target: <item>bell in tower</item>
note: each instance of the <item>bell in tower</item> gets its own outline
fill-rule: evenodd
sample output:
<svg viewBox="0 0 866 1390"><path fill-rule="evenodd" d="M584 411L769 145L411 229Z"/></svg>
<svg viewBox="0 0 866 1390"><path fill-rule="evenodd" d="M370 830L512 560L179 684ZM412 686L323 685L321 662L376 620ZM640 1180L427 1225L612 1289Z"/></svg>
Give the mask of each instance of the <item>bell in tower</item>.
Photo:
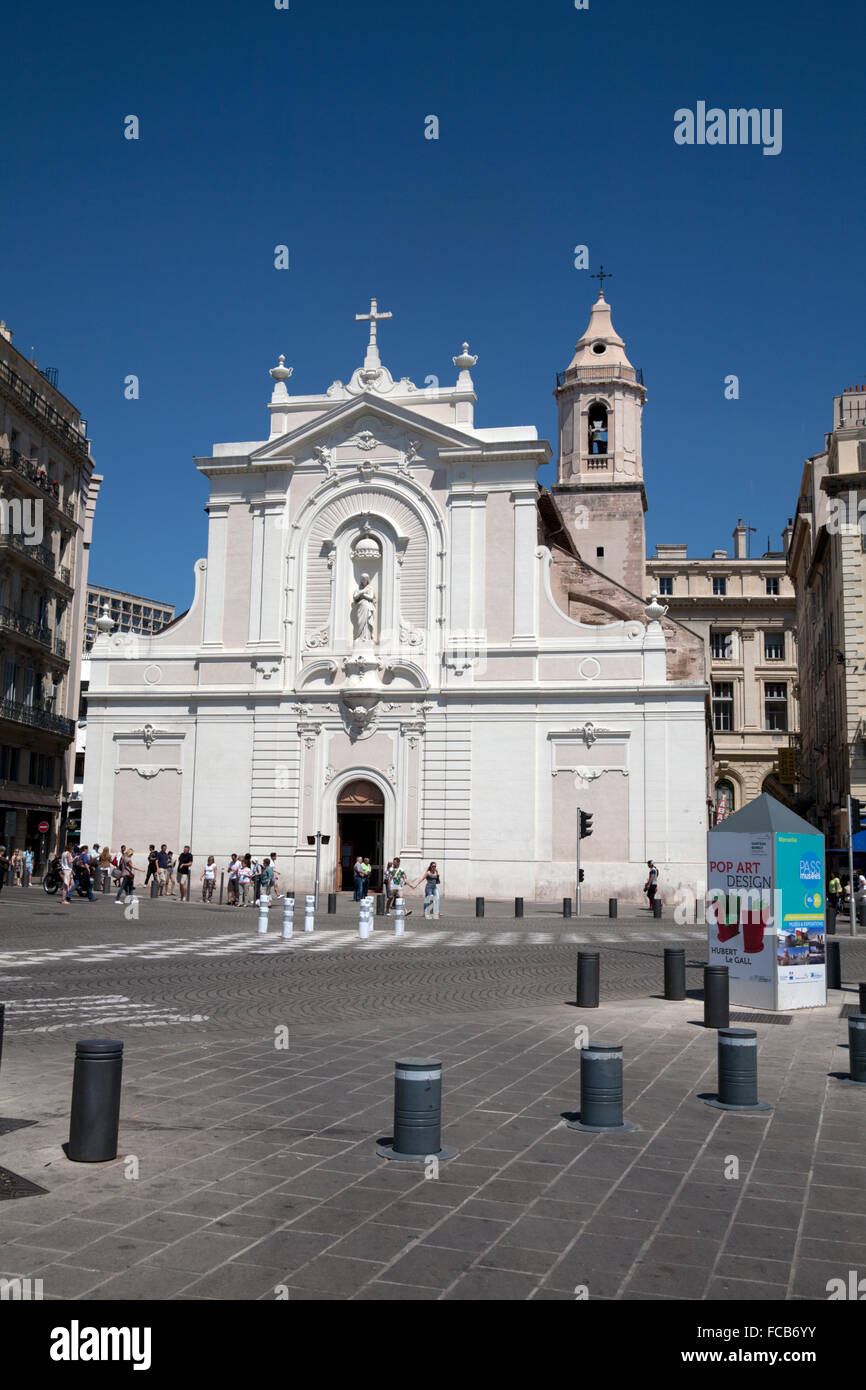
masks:
<svg viewBox="0 0 866 1390"><path fill-rule="evenodd" d="M552 490L583 560L643 599L645 586L645 535L644 516L647 506L642 467L641 418L646 395L641 372L634 368L626 355L625 344L612 325L610 307L603 293L603 267L599 274L602 284L589 321L567 369L558 375L555 393L559 409L559 453L557 481Z"/></svg>

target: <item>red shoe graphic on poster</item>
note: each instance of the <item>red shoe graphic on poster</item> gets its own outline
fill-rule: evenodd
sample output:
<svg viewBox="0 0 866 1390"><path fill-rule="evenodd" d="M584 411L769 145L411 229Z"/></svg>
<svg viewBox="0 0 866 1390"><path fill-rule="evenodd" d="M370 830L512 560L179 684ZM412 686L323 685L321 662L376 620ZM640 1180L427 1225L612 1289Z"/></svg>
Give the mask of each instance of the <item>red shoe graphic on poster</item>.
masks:
<svg viewBox="0 0 866 1390"><path fill-rule="evenodd" d="M743 931L744 946L746 951L753 954L761 952L764 946L764 933L767 922L768 908L762 903L759 909L747 909L744 916Z"/></svg>
<svg viewBox="0 0 866 1390"><path fill-rule="evenodd" d="M739 934L739 901L736 897L726 902L718 901L711 902L708 906L708 914L710 918L717 926L717 938L720 943L726 942Z"/></svg>

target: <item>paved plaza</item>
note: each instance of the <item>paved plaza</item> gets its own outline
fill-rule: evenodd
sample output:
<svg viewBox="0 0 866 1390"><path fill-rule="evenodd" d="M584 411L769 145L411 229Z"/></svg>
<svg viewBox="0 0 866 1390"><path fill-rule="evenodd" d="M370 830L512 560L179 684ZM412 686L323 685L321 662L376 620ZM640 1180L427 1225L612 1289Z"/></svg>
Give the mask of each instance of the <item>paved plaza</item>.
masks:
<svg viewBox="0 0 866 1390"><path fill-rule="evenodd" d="M482 921L468 904L444 906L439 923L414 913L401 940L381 918L370 941L358 941L355 909L345 902L305 937L299 913L292 942L278 940L282 904L273 905L268 937L257 936L255 911L142 899L135 919L108 900L63 907L40 892L5 891L0 898L0 1000L6 1000L6 1033L0 1077L0 1165L46 1190L44 1195L0 1202L0 1275L42 1279L45 1299L682 1299L826 1299L828 1280L866 1271L865 1092L842 1082L847 1066L845 1010L866 974L866 941L840 935L843 983L826 1008L757 1021L760 1096L775 1108L758 1116L720 1113L699 1098L716 1090L716 1035L702 1026L701 967L706 953L705 932L634 908L611 922L600 904L567 921L549 904L515 921L511 904L490 904ZM74 1042L94 1035L123 1038L125 1050L119 1157L109 1164L83 1165L66 1160ZM443 1061L444 1139L458 1154L432 1173L377 1158L376 1140L392 1133L394 1061L410 1056ZM590 1134L569 1130L562 1117L580 1109L578 1029L585 1024L593 1040L624 1044L626 1117L638 1128L629 1134ZM579 1011L574 1004L576 953L582 943L601 951L602 1007ZM661 999L663 949L675 943L686 949L688 999L678 1004Z"/></svg>

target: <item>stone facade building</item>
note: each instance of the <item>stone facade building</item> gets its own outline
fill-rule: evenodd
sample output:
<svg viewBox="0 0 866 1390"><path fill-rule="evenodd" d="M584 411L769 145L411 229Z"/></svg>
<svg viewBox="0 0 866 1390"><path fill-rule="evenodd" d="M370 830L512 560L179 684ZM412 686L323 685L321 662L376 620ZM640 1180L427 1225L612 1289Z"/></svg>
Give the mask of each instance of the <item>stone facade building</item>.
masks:
<svg viewBox="0 0 866 1390"><path fill-rule="evenodd" d="M782 549L749 557L748 529L740 519L733 533L733 554L719 548L708 558L688 557L686 544L657 544L655 556L647 561L648 582L672 615L701 637L711 684L714 752L712 819L721 819L764 792L792 805L793 789L777 777L778 752L795 741L799 723L797 636L794 587L785 567L792 525L785 527Z"/></svg>
<svg viewBox="0 0 866 1390"><path fill-rule="evenodd" d="M0 323L0 677L3 683L0 715L0 840L7 846L41 845L38 824L48 822L47 850L56 844L65 807L65 793L72 783L75 725L78 709L86 579L93 515L101 477L95 473L84 422L78 410L57 390L53 372L44 375L13 346L11 331Z"/></svg>
<svg viewBox="0 0 866 1390"><path fill-rule="evenodd" d="M384 862L399 853L413 878L436 859L446 893L559 898L574 891L577 807L594 814L594 832L581 848L589 896L640 897L648 857L661 863L666 892L693 885L704 868L707 796L707 693L701 640L647 600L643 587L643 478L640 425L644 394L601 295L572 364L557 384L562 448L556 486L542 493L536 471L552 454L533 426L477 427L469 346L454 358L455 385L425 389L391 375L379 357L375 300L364 363L320 395L290 395L285 360L273 368L267 437L217 446L196 464L210 484L208 555L195 563L196 591L189 611L160 633L131 641L101 619L91 655L83 836L105 842L190 844L195 855L277 851L282 883L300 892L311 889L317 832L323 833L322 888L346 887L354 855L369 852L378 878Z"/></svg>
<svg viewBox="0 0 866 1390"><path fill-rule="evenodd" d="M824 450L804 462L792 540L788 556L788 571L796 590L802 720L798 773L798 792L803 813L824 831L834 848L847 845L847 795L866 801L866 386L858 385L833 398L833 428L826 434Z"/></svg>

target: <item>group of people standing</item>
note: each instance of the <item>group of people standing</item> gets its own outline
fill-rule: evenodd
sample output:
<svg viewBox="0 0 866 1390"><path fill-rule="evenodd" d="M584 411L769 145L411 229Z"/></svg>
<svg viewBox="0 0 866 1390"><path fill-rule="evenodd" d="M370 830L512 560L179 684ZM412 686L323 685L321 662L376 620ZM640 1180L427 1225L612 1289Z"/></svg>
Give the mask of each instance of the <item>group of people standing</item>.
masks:
<svg viewBox="0 0 866 1390"><path fill-rule="evenodd" d="M209 855L198 877L201 885L201 900L206 903L212 902L218 873L224 873L227 884L227 903L231 906L253 906L260 893L276 893L278 878L274 854L260 861L248 852L242 857L233 852L224 870L219 870L214 855ZM153 844L149 846L144 882L145 888L154 879L158 885L158 896L177 897L182 901L190 899L194 859L188 844L177 857L163 843L158 850ZM117 857L108 860L108 866L118 887L116 902L121 902L133 893L137 869L133 857L133 847L122 846Z"/></svg>
<svg viewBox="0 0 866 1390"><path fill-rule="evenodd" d="M431 861L427 869L415 883L410 882L398 856L388 862L383 875L383 885L386 898L385 913L389 915L398 897L402 898L408 889L415 890L424 882L424 914L426 918L439 919L439 888L441 880L435 861ZM372 867L368 856L358 856L353 867L354 883L354 900L359 901L368 895ZM406 909L406 916L411 915L412 909Z"/></svg>
<svg viewBox="0 0 866 1390"><path fill-rule="evenodd" d="M0 892L6 882L17 887L30 887L34 865L34 853L29 847L22 851L16 848L8 855L4 845L0 849Z"/></svg>

